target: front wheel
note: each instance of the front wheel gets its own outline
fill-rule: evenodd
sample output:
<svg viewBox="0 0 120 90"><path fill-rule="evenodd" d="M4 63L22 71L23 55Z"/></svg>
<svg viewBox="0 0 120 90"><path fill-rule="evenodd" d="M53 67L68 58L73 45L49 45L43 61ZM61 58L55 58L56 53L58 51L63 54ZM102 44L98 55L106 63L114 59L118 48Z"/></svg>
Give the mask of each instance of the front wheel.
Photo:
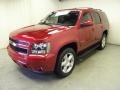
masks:
<svg viewBox="0 0 120 90"><path fill-rule="evenodd" d="M101 50L105 48L106 47L107 35L105 34L103 34L101 41L100 41L98 49Z"/></svg>
<svg viewBox="0 0 120 90"><path fill-rule="evenodd" d="M71 48L68 48L64 50L58 55L57 64L56 62L55 72L57 75L58 76L62 78L68 76L72 71L75 65L76 55L75 51Z"/></svg>

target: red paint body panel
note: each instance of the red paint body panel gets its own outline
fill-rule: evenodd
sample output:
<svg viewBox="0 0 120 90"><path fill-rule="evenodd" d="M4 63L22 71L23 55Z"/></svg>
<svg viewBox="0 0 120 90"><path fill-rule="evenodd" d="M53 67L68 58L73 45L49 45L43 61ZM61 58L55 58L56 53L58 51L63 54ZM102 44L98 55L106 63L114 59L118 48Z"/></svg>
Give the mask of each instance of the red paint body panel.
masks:
<svg viewBox="0 0 120 90"><path fill-rule="evenodd" d="M40 55L31 55L33 54L26 55L15 52L9 47L8 48L9 53L8 51L9 56L14 60L15 64L16 63L20 66L31 69L31 70L35 71L39 71L50 72L54 70L54 68L55 62L54 64L55 60L55 55L54 54Z"/></svg>
<svg viewBox="0 0 120 90"><path fill-rule="evenodd" d="M80 27L80 23L82 16L84 12L92 12L95 10L87 9L68 9L74 11L78 10L77 11L81 12L80 13L79 17L75 26L69 26L51 25L33 25L19 29L20 30L15 31L10 34L10 38L15 39L13 40L18 40L25 41L29 43L29 46L27 47L25 47L21 45L19 45L19 47L24 48L28 48L28 54L24 54L14 51L9 45L7 49L9 55L13 60L15 62L19 65L33 70L34 71L40 71L47 72L54 71L55 66L58 53L61 48L66 45L72 43L76 43L77 47L77 53L94 44L100 40L104 31L109 29L109 25L107 23L107 19L106 21L102 20L104 23L104 24L102 23L97 26L93 25L94 26L84 27L85 28ZM48 42L51 44L51 48L49 53L44 55L36 55L30 54L31 46L34 43L39 43L42 42ZM100 14L102 18L103 16L104 18L103 14Z"/></svg>

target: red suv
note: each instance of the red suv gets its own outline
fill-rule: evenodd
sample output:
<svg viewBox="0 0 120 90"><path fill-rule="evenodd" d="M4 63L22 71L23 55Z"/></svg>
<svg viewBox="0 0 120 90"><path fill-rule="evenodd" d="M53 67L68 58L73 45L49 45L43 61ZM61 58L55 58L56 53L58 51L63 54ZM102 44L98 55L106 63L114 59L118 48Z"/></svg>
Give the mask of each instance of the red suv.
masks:
<svg viewBox="0 0 120 90"><path fill-rule="evenodd" d="M106 45L106 40L108 33L109 28L109 24L107 18L105 14L102 10L98 9L88 8L75 8L73 9L68 9L55 11L49 14L45 19L41 20L41 22L35 25L28 26L20 29L11 33L9 39L9 45L7 49L9 55L15 63L16 63L20 66L27 68L34 71L41 72L49 72L54 71L57 75L61 77L65 77L69 75L72 71L75 65L76 60L77 62L77 57L80 52L82 56L85 50L86 51L94 46L95 48L104 49Z"/></svg>

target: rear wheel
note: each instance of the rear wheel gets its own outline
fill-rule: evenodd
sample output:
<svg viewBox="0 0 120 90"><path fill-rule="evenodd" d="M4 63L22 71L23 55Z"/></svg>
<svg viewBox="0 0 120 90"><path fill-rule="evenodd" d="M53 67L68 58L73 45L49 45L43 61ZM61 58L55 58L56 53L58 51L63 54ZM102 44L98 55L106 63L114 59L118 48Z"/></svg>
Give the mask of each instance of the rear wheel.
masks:
<svg viewBox="0 0 120 90"><path fill-rule="evenodd" d="M58 55L57 63L56 64L55 71L56 75L62 78L68 76L72 71L75 65L76 55L75 51L71 48L68 48L64 50Z"/></svg>
<svg viewBox="0 0 120 90"><path fill-rule="evenodd" d="M107 35L105 34L103 34L102 38L99 44L100 44L98 48L99 49L101 50L105 48L106 47Z"/></svg>

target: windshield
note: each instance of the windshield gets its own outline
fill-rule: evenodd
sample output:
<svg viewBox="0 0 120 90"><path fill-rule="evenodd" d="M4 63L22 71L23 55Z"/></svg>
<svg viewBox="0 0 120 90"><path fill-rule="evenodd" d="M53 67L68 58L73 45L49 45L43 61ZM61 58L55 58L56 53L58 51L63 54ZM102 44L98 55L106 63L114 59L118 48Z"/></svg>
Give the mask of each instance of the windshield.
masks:
<svg viewBox="0 0 120 90"><path fill-rule="evenodd" d="M79 12L77 11L60 11L58 12L53 12L49 15L46 17L48 18L46 18L42 21L38 24L41 24L54 25L59 25L70 26L74 26L76 24L79 14Z"/></svg>

